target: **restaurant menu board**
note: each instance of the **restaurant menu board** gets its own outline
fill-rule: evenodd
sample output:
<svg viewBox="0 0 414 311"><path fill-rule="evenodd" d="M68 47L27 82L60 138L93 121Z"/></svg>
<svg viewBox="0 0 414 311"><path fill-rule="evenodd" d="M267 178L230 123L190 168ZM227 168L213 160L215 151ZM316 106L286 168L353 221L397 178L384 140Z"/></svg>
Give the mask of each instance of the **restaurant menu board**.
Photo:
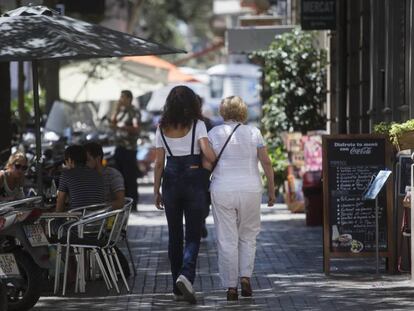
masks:
<svg viewBox="0 0 414 311"><path fill-rule="evenodd" d="M363 200L364 193L379 171L389 168L388 157L388 143L382 135L362 135L332 135L323 137L324 209L324 254L329 256L333 254L337 257L351 257L369 253L375 254L376 245L375 226L376 222L375 215L375 200ZM388 244L391 209L388 209L389 203L392 194L388 194L382 190L378 196L379 216L379 252L388 252Z"/></svg>

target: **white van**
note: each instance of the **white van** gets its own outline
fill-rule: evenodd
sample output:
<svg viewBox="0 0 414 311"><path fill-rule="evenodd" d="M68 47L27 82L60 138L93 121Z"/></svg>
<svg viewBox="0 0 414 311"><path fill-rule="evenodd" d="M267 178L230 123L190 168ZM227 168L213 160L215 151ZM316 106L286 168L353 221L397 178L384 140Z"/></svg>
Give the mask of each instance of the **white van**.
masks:
<svg viewBox="0 0 414 311"><path fill-rule="evenodd" d="M210 94L205 100L207 105L212 111L214 118L219 118L218 116L217 109L220 102L223 98L236 95L241 97L248 106L249 112L249 122L257 123L261 117L261 99L260 95L261 89L261 79L262 75L260 66L249 64L220 64L209 68L207 72L210 78L209 82L210 90Z"/></svg>

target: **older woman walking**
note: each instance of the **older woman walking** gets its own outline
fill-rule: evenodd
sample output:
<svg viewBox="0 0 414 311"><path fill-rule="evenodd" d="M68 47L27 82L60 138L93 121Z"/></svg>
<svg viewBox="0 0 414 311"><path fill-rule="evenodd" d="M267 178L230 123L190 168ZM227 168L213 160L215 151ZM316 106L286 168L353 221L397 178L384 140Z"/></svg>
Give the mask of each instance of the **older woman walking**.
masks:
<svg viewBox="0 0 414 311"><path fill-rule="evenodd" d="M228 139L232 135L224 149L214 170L210 188L212 201L212 206L217 238L219 272L223 285L227 290L227 300L238 300L237 288L240 280L241 290L241 295L247 297L252 296L252 291L250 281L254 265L256 246L256 238L260 230L260 208L262 197L262 186L258 166L259 161L262 166L268 182L268 205L272 206L275 201L275 195L273 171L262 136L259 130L252 126L242 124L247 120L247 107L241 98L237 96L232 96L224 99L221 103L219 111L224 120L224 124L213 128L209 133L209 139L216 154L222 149Z"/></svg>
<svg viewBox="0 0 414 311"><path fill-rule="evenodd" d="M195 293L192 285L195 278L196 263L199 250L202 224L207 202L207 192L205 180L205 174L202 169L201 152L208 161L213 162L216 157L209 143L205 124L202 120L201 109L195 93L189 88L185 86L177 86L169 92L159 126L156 132L156 154L154 178L154 186L155 204L158 209L164 208L168 224L169 239L168 250L173 281L173 292L176 300L186 300L191 303L196 303ZM183 232L183 215L185 219L185 236ZM162 193L160 193L161 179L162 181ZM164 169L165 156L167 160ZM185 245L182 244L185 238Z"/></svg>

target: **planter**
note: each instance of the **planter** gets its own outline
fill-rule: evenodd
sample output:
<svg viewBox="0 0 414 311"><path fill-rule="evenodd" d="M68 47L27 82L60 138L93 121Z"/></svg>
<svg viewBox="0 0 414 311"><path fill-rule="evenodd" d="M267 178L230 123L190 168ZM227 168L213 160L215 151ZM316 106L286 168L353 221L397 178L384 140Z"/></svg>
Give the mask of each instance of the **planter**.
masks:
<svg viewBox="0 0 414 311"><path fill-rule="evenodd" d="M396 146L399 152L400 151L410 149L414 149L414 130L412 131L401 132L396 138L395 141L394 140Z"/></svg>
<svg viewBox="0 0 414 311"><path fill-rule="evenodd" d="M294 197L296 196L294 195L290 195L286 193L284 195L284 199L285 203L287 206L288 210L292 213L304 213L305 211L305 202L303 201L297 201Z"/></svg>

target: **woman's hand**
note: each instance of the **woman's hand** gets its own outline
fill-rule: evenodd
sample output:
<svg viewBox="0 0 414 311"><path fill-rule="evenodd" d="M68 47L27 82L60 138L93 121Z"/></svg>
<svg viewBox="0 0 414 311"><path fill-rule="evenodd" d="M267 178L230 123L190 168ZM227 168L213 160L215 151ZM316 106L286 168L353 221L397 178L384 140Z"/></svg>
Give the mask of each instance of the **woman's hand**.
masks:
<svg viewBox="0 0 414 311"><path fill-rule="evenodd" d="M268 198L268 206L270 207L274 205L276 201L276 197L274 192L270 192L272 193L269 193Z"/></svg>
<svg viewBox="0 0 414 311"><path fill-rule="evenodd" d="M403 203L403 207L407 208L411 208L411 193L412 192L408 191L405 196L402 203Z"/></svg>
<svg viewBox="0 0 414 311"><path fill-rule="evenodd" d="M212 171L213 165L212 163L207 160L203 155L202 157L202 167L210 171Z"/></svg>
<svg viewBox="0 0 414 311"><path fill-rule="evenodd" d="M162 196L158 191L155 195L155 205L157 209L162 210L164 209L164 205L163 201Z"/></svg>

